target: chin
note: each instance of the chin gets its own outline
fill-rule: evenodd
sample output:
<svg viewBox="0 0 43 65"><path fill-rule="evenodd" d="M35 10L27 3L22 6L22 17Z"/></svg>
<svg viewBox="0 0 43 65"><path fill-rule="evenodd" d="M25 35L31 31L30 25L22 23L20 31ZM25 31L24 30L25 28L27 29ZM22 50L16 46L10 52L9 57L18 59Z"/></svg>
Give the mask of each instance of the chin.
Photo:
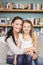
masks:
<svg viewBox="0 0 43 65"><path fill-rule="evenodd" d="M19 33L21 31L16 31Z"/></svg>

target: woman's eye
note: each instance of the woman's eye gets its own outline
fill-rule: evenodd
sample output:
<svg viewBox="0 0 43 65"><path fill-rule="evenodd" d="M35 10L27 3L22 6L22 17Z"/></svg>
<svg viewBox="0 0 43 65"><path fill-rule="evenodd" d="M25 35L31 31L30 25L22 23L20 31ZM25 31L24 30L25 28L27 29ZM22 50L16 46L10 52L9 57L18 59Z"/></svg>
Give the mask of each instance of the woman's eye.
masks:
<svg viewBox="0 0 43 65"><path fill-rule="evenodd" d="M15 24L18 25L18 24L19 23Z"/></svg>

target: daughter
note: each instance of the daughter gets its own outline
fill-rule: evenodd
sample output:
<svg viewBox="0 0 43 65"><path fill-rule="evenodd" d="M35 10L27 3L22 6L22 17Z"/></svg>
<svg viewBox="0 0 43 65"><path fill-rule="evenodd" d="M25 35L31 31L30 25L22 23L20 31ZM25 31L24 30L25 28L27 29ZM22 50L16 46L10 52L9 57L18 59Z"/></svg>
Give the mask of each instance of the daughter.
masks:
<svg viewBox="0 0 43 65"><path fill-rule="evenodd" d="M34 59L38 58L37 57L37 56L36 43L36 41L34 37L33 30L33 26L31 22L32 21L26 20L25 19L23 23L22 34L19 34L18 42L18 46L24 49L25 47L26 51L28 47L29 51L26 53L28 54Z"/></svg>
<svg viewBox="0 0 43 65"><path fill-rule="evenodd" d="M25 50L29 49L26 55L26 53L22 54L24 55L18 56L17 57L17 65L22 65L24 60L24 56L25 56L26 62L27 65L31 65L31 61L30 58L36 59L37 57L37 56L36 43L33 32L33 26L31 22L32 21L26 20L25 19L23 23L22 34L19 34L18 41L18 42L17 46L23 49L25 48ZM16 59L16 56L15 57ZM16 61L16 60L15 59L15 61Z"/></svg>

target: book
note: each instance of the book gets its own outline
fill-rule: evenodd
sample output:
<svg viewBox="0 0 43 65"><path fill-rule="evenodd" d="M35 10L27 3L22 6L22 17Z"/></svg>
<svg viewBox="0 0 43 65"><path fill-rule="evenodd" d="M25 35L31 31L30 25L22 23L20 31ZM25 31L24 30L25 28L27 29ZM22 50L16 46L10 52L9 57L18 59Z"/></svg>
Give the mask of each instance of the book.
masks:
<svg viewBox="0 0 43 65"><path fill-rule="evenodd" d="M0 37L3 36L5 36L7 32L7 28L5 27L0 27Z"/></svg>
<svg viewBox="0 0 43 65"><path fill-rule="evenodd" d="M40 23L39 24L43 25L43 18L40 18Z"/></svg>
<svg viewBox="0 0 43 65"><path fill-rule="evenodd" d="M36 10L41 10L42 8L42 4L38 4L40 3L36 4Z"/></svg>
<svg viewBox="0 0 43 65"><path fill-rule="evenodd" d="M40 19L41 18L35 18L34 21L34 25L39 25Z"/></svg>
<svg viewBox="0 0 43 65"><path fill-rule="evenodd" d="M43 28L40 29L40 34L43 34Z"/></svg>
<svg viewBox="0 0 43 65"><path fill-rule="evenodd" d="M0 4L0 10L4 9L2 8L2 4Z"/></svg>

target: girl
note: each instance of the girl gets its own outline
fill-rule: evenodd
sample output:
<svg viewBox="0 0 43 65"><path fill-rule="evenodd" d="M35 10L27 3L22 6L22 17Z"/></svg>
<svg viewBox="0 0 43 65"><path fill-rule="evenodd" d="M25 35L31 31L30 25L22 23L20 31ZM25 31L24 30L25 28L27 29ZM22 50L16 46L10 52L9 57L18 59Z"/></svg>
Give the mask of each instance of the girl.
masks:
<svg viewBox="0 0 43 65"><path fill-rule="evenodd" d="M26 20L25 19L23 23L22 34L19 34L18 41L18 46L22 49L26 48L25 49L27 48L30 49L27 53L27 54L18 55L17 58L17 65L23 65L24 60L25 60L25 64L27 65L31 65L32 61L32 58L34 60L36 65L43 65L41 63L37 63L40 61L37 61L37 52L36 45L37 45L34 37L33 30L33 26L31 22L32 21Z"/></svg>

